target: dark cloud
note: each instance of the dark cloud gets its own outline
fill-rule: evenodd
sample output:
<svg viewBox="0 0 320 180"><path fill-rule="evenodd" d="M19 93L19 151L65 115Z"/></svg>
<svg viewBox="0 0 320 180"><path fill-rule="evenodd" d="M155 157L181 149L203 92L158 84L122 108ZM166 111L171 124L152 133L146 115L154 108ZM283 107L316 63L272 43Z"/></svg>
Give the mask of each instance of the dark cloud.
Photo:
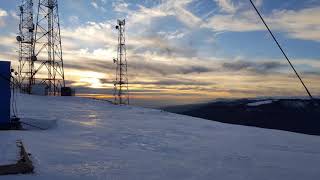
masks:
<svg viewBox="0 0 320 180"><path fill-rule="evenodd" d="M76 94L107 94L112 95L113 93L113 88L93 88L82 86L77 86L79 87L74 87L76 91Z"/></svg>
<svg viewBox="0 0 320 180"><path fill-rule="evenodd" d="M201 82L192 80L178 79L171 79L169 80L162 80L149 82L141 81L136 81L130 82L130 84L134 84L149 85L153 85L170 86L182 85L191 86L201 86L210 85L213 83Z"/></svg>
<svg viewBox="0 0 320 180"><path fill-rule="evenodd" d="M209 67L184 64L182 65L174 64L174 62L169 64L167 63L162 63L155 61L144 59L147 57L140 55L134 55L132 56L131 57L131 61L129 65L128 64L129 68L135 72L144 72L148 74L155 74L163 75L168 76L166 75L183 74L202 73L209 72L213 71L213 68Z"/></svg>
<svg viewBox="0 0 320 180"><path fill-rule="evenodd" d="M304 75L311 75L320 76L320 70L318 71L307 71L301 73Z"/></svg>
<svg viewBox="0 0 320 180"><path fill-rule="evenodd" d="M201 66L191 66L190 67L182 68L181 71L183 74L200 73L210 72L214 69L210 68Z"/></svg>
<svg viewBox="0 0 320 180"><path fill-rule="evenodd" d="M105 84L113 84L114 82L114 80L110 79L99 79L100 83Z"/></svg>
<svg viewBox="0 0 320 180"><path fill-rule="evenodd" d="M244 61L226 62L221 64L221 69L216 68L216 67L200 65L190 65L186 63L181 65L174 63L174 59L171 63L163 63L156 60L151 59L147 59L146 60L147 56L137 54L128 56L128 72L131 77L151 76L156 77L160 76L181 75L192 74L196 73L198 74L202 73L215 72L240 72L242 71L260 74L263 74L272 72L276 72L282 68L288 67L287 65L282 63L273 61L263 62L254 62ZM85 58L81 60L85 63L77 63L70 61L66 60L64 64L65 68L71 68L81 70L89 70L97 72L104 72L113 74L113 72L115 69L115 64L110 60L102 61L89 58ZM317 74L317 72L307 72L304 74Z"/></svg>
<svg viewBox="0 0 320 180"><path fill-rule="evenodd" d="M158 62L160 61L147 60L145 56L141 55L132 55L128 57L128 71L129 75L133 77L139 74L152 75L162 75L167 76L169 75L182 74L203 73L210 72L214 70L212 67L207 67L199 65L187 65L189 64L180 65L172 63L173 64L164 63ZM113 72L115 69L115 65L111 60L107 60L103 61L90 58L81 58L81 64L78 59L77 62L66 59L64 62L64 67L73 69L82 70L87 70L98 72Z"/></svg>
<svg viewBox="0 0 320 180"><path fill-rule="evenodd" d="M82 58L81 60L83 63L67 60L64 61L64 67L67 68L75 69L80 70L89 70L99 72L103 72L112 71L115 67L115 66L112 61L113 60L100 61L94 59Z"/></svg>
<svg viewBox="0 0 320 180"><path fill-rule="evenodd" d="M230 70L237 71L242 70L246 69L245 70L251 67L252 67L252 63L246 62L236 61L238 62L227 62L222 64L223 68Z"/></svg>
<svg viewBox="0 0 320 180"><path fill-rule="evenodd" d="M274 62L274 61L258 63L258 62L239 61L234 61L236 62L227 62L222 64L222 66L225 70L234 71L246 71L260 73L266 73L270 71L276 70L287 66L279 62Z"/></svg>

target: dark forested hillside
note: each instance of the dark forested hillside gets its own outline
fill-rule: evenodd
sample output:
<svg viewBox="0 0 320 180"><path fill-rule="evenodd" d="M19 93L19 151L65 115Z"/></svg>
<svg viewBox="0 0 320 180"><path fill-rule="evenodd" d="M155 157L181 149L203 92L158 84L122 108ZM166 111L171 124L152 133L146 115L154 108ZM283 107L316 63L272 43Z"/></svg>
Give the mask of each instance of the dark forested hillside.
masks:
<svg viewBox="0 0 320 180"><path fill-rule="evenodd" d="M284 130L294 132L316 135L320 135L320 100L318 99L314 101L303 99L275 99L277 100L267 99L260 100L254 99L242 99L238 100L220 101L203 104L187 105L163 108L167 111L211 120L227 123L250 126L265 128Z"/></svg>

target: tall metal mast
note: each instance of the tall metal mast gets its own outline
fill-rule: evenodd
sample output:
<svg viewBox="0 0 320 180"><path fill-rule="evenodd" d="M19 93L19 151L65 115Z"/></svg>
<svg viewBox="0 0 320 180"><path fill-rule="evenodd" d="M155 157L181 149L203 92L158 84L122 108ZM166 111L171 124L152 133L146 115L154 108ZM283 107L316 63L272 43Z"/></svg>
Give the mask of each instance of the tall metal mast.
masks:
<svg viewBox="0 0 320 180"><path fill-rule="evenodd" d="M127 68L126 49L125 28L125 20L118 20L118 24L117 24L116 28L118 31L118 40L117 57L118 58L114 59L114 64L115 62L117 66L116 69L116 78L114 84L114 103L117 104L129 104L129 89L128 85Z"/></svg>
<svg viewBox="0 0 320 180"><path fill-rule="evenodd" d="M21 4L19 7L19 15L20 19L19 28L19 34L16 39L19 43L19 56L18 79L20 88L23 92L30 93L31 93L31 87L33 83L34 85L34 81L32 77L34 72L34 64L32 59L34 42L34 29L35 29L33 21L33 0L21 0Z"/></svg>
<svg viewBox="0 0 320 180"><path fill-rule="evenodd" d="M34 60L38 63L32 78L36 81L36 76L47 74L47 78L41 77L40 83L47 85L48 91L50 95L57 95L60 91L61 87L65 87L64 73L62 51L60 28L58 9L58 0L39 0L38 7L36 28L34 50Z"/></svg>

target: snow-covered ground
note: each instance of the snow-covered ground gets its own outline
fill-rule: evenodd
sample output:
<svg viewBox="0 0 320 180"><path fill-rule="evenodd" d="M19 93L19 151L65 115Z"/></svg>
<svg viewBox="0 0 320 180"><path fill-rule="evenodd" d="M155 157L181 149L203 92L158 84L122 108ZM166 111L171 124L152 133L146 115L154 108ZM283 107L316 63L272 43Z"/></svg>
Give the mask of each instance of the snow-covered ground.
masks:
<svg viewBox="0 0 320 180"><path fill-rule="evenodd" d="M56 119L57 125L49 130L43 131L36 130L28 131L0 131L0 144L14 142L18 139L22 139L27 150L31 153L35 168L35 174L29 175L22 175L0 176L1 180L19 179L24 180L50 180L65 179L69 180L82 179L118 179L131 180L154 179L165 180L169 179L176 180L180 179L209 180L213 179L226 180L232 179L237 180L271 180L275 179L288 180L312 180L320 178L320 137L271 130L224 124L155 110L128 106L116 106L102 101L71 97L46 97L21 95L19 99L20 117L50 121Z"/></svg>
<svg viewBox="0 0 320 180"><path fill-rule="evenodd" d="M247 106L258 106L267 104L271 104L273 101L274 100L267 100L263 101L259 101L251 103L248 103Z"/></svg>
<svg viewBox="0 0 320 180"><path fill-rule="evenodd" d="M2 137L0 137L0 165L15 164L17 161L18 160L19 150L17 146L15 141L10 141L2 140Z"/></svg>

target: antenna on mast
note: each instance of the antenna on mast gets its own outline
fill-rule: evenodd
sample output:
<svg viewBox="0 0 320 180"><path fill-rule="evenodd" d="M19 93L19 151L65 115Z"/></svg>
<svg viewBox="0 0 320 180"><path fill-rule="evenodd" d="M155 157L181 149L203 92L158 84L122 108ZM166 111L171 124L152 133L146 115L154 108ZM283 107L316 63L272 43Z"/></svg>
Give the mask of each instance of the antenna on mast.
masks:
<svg viewBox="0 0 320 180"><path fill-rule="evenodd" d="M129 104L129 89L128 85L127 68L126 49L125 28L125 19L123 20L118 20L117 23L116 28L118 31L118 41L117 54L117 58L112 59L117 66L116 69L116 78L114 84L114 103L117 104Z"/></svg>
<svg viewBox="0 0 320 180"><path fill-rule="evenodd" d="M34 38L34 31L35 27L33 21L33 0L21 0L21 4L19 7L19 16L20 20L19 27L19 34L16 38L19 44L19 48L18 52L19 54L18 77L18 84L20 88L21 91L27 93L31 94L31 87L34 83L34 81L32 77L34 72L34 63L32 59L33 54Z"/></svg>

